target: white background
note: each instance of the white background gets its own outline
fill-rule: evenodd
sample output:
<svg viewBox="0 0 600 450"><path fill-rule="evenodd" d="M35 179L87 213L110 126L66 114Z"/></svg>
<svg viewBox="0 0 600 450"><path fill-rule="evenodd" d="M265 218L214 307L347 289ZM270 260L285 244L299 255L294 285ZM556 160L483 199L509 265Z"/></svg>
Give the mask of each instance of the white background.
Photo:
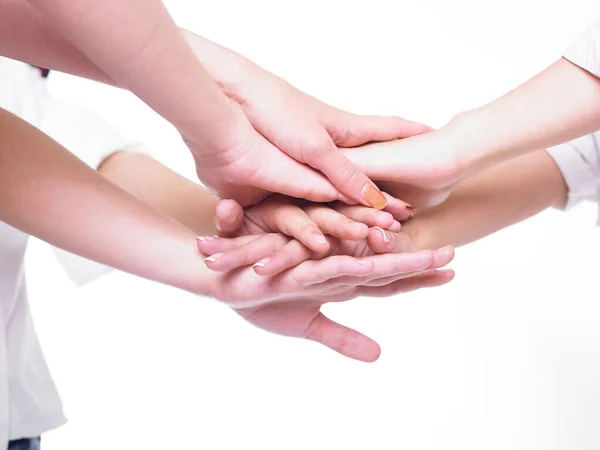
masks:
<svg viewBox="0 0 600 450"><path fill-rule="evenodd" d="M384 348L380 361L370 365L347 360L316 344L274 336L252 328L221 305L117 272L77 290L55 264L46 246L34 241L28 256L30 291L38 330L71 424L44 437L44 450L149 449L371 449L600 449L600 316L597 254L600 249L595 206L587 205L568 213L551 211L459 251L453 264L458 278L447 287L381 300L364 299L326 309L332 316L376 338ZM457 112L494 99L551 63L600 11L595 1L483 1L479 0L361 1L305 0L301 2L256 0L182 1L166 2L177 23L242 53L320 99L356 112L394 114L440 126ZM190 157L169 126L127 93L55 73L50 84L55 95L84 103L127 132L144 140L160 160L190 177L194 175Z"/></svg>

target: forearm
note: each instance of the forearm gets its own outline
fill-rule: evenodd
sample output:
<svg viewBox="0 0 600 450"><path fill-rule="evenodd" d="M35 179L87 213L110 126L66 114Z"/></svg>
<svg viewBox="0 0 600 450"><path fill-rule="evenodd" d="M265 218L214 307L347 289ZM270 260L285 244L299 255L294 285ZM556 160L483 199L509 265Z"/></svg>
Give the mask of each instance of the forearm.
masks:
<svg viewBox="0 0 600 450"><path fill-rule="evenodd" d="M13 59L20 60L41 67L48 68L120 87L116 81L112 79L57 30L40 11L27 0L5 0L0 3L0 54ZM179 29L195 55L218 83L226 83L243 75L237 63L240 59L240 55L209 40L184 29Z"/></svg>
<svg viewBox="0 0 600 450"><path fill-rule="evenodd" d="M116 0L98 2L93 0L29 0L33 5L91 61L118 85L130 90L178 128L183 133L190 136L202 136L204 142L213 148L229 138L229 131L235 128L237 118L232 104L221 91L187 44L181 33L160 1L137 0L124 2Z"/></svg>
<svg viewBox="0 0 600 450"><path fill-rule="evenodd" d="M600 128L600 79L565 59L561 59L550 67L527 82L500 98L482 107L458 116L439 132L446 142L450 143L457 153L465 176L471 175L500 162L525 153L537 148L547 148L590 133Z"/></svg>
<svg viewBox="0 0 600 450"><path fill-rule="evenodd" d="M218 199L202 186L191 181L171 170L159 162L146 155L136 153L120 152L109 157L98 169L101 174L122 189L132 194L140 200L153 208L174 219L193 231L198 236L207 236L215 233L215 212Z"/></svg>
<svg viewBox="0 0 600 450"><path fill-rule="evenodd" d="M403 226L403 230L413 237L420 248L438 248L448 245L460 246L479 239L530 217L550 207L562 207L567 201L567 188L561 173L550 156L544 151L539 150L511 160L489 169L474 177L461 182L444 203L436 207L418 212L417 216Z"/></svg>
<svg viewBox="0 0 600 450"><path fill-rule="evenodd" d="M211 293L210 274L196 248L195 233L174 220L162 215L109 182L39 131L4 110L0 110L0 220L71 252L130 273L198 293Z"/></svg>
<svg viewBox="0 0 600 450"><path fill-rule="evenodd" d="M3 0L0 4L0 54L7 57L26 62L41 67L53 69L113 85L118 84L92 62L55 28L40 11L26 0Z"/></svg>

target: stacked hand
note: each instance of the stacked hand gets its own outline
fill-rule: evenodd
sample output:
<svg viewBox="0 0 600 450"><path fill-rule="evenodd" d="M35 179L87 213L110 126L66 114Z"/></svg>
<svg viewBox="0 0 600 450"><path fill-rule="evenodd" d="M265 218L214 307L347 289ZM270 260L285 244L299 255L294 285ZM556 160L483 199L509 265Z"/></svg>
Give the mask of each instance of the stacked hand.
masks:
<svg viewBox="0 0 600 450"><path fill-rule="evenodd" d="M187 34L188 42L222 89L238 109L234 126L218 148L206 149L201 144L203 136L184 136L195 158L198 176L211 190L222 198L233 198L245 206L260 202L270 192L278 192L294 197L319 202L338 200L370 206L382 209L386 203L384 196L356 165L350 162L337 147L353 147L374 141L386 141L428 132L430 127L394 117L360 116L336 109L296 89L285 81L261 68L238 54L192 34Z"/></svg>
<svg viewBox="0 0 600 450"><path fill-rule="evenodd" d="M362 334L329 320L319 310L324 303L349 300L358 296L387 296L420 288L445 284L453 278L453 272L436 270L450 262L454 254L451 246L437 251L420 250L410 236L400 231L401 225L388 213L364 207L339 204L328 206L296 201L277 196L244 211L232 200L222 201L217 208L217 215L222 234L230 237L203 237L198 239L198 249L207 255L206 264L210 269L219 272L217 296L248 321L268 331L288 336L301 337L317 341L347 356L365 361L374 361L381 351L376 343ZM322 232L329 234L324 242L315 246L314 236Z"/></svg>

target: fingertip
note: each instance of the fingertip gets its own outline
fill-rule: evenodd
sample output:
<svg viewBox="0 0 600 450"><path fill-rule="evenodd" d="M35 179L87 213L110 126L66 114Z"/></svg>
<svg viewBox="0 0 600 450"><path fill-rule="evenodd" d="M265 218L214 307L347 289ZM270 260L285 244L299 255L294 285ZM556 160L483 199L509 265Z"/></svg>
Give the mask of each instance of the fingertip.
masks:
<svg viewBox="0 0 600 450"><path fill-rule="evenodd" d="M439 272L444 275L443 276L446 282L450 282L451 281L455 278L456 274L454 270L452 269L446 269Z"/></svg>
<svg viewBox="0 0 600 450"><path fill-rule="evenodd" d="M269 258L265 258L257 262L252 266L255 273L262 276L266 276L270 275L270 269L271 263L270 265L271 259Z"/></svg>
<svg viewBox="0 0 600 450"><path fill-rule="evenodd" d="M231 233L236 231L242 226L244 214L242 206L234 200L228 199L224 199L219 202L216 207L216 228L218 232Z"/></svg>
<svg viewBox="0 0 600 450"><path fill-rule="evenodd" d="M216 240L216 236L200 236L196 237L196 243L197 247L201 252L205 253L209 253L208 249L209 249L210 244Z"/></svg>
<svg viewBox="0 0 600 450"><path fill-rule="evenodd" d="M388 229L388 231L394 232L396 233L401 231L402 226L400 222L396 220L395 219L393 223L390 227L386 228Z"/></svg>
<svg viewBox="0 0 600 450"><path fill-rule="evenodd" d="M313 230L306 232L305 236L300 237L296 238L303 244L310 249L314 251L319 253L323 252L327 252L330 248L330 244L325 235L319 230L315 228Z"/></svg>
<svg viewBox="0 0 600 450"><path fill-rule="evenodd" d="M452 261L455 255L455 250L453 246L447 246L434 251L434 262L437 267L442 267L446 265Z"/></svg>
<svg viewBox="0 0 600 450"><path fill-rule="evenodd" d="M375 253L380 254L385 253L389 253L391 249L391 240L389 235L386 231L379 227L374 227L370 229L369 234L367 238L367 242L371 250Z"/></svg>
<svg viewBox="0 0 600 450"><path fill-rule="evenodd" d="M380 346L377 342L373 341L372 340L371 349L366 353L367 357L362 361L369 363L374 363L380 358L382 350Z"/></svg>
<svg viewBox="0 0 600 450"><path fill-rule="evenodd" d="M391 213L383 211L379 211L377 214L376 221L376 226L386 229L387 229L393 225L395 221L394 217Z"/></svg>
<svg viewBox="0 0 600 450"><path fill-rule="evenodd" d="M355 337L351 345L347 345L342 354L347 357L366 363L373 363L378 360L381 355L381 348L377 342L353 329Z"/></svg>
<svg viewBox="0 0 600 450"><path fill-rule="evenodd" d="M221 271L226 270L223 266L222 262L224 254L222 253L217 253L206 257L204 261L206 266L211 270L216 271Z"/></svg>

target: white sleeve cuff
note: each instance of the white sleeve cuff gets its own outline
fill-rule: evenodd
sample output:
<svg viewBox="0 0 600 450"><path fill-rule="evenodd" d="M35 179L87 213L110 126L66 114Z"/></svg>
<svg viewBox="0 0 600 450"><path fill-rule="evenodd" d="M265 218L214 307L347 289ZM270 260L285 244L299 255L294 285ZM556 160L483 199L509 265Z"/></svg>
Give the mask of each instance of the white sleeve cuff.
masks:
<svg viewBox="0 0 600 450"><path fill-rule="evenodd" d="M568 209L585 200L590 200L600 203L600 133L594 133L569 142L547 149L548 154L552 157L561 172L569 190L568 195L568 201L566 207Z"/></svg>
<svg viewBox="0 0 600 450"><path fill-rule="evenodd" d="M580 67L586 70L597 77L600 77L600 19L591 24L585 32L574 42L570 46L563 55L563 57Z"/></svg>

